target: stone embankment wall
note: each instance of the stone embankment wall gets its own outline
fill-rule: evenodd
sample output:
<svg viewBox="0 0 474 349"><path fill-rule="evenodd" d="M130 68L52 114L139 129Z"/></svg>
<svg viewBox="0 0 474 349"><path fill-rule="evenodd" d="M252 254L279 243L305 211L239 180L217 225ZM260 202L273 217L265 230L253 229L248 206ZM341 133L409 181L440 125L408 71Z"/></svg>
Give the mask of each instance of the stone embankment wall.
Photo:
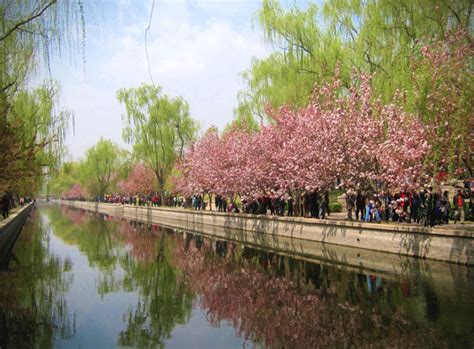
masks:
<svg viewBox="0 0 474 349"><path fill-rule="evenodd" d="M474 230L470 227L426 228L419 226L380 224L326 220L317 220L295 217L280 217L260 215L234 214L205 211L195 211L171 208L164 208L71 201L60 201L62 204L93 211L151 223L165 225L194 232L203 232L208 235L214 235L234 240L244 241L257 245L265 243L269 247L292 245L292 250L305 255L310 248L312 254L334 254L338 250L331 249L331 245L354 247L358 249L371 250L365 253L361 250L351 250L354 255L368 254L372 251L385 252L451 262L468 265L474 265ZM317 242L316 246L308 242Z"/></svg>
<svg viewBox="0 0 474 349"><path fill-rule="evenodd" d="M11 214L7 219L0 221L0 270L8 267L9 260L11 255L11 251L34 205L35 204L31 203L26 205L17 211Z"/></svg>

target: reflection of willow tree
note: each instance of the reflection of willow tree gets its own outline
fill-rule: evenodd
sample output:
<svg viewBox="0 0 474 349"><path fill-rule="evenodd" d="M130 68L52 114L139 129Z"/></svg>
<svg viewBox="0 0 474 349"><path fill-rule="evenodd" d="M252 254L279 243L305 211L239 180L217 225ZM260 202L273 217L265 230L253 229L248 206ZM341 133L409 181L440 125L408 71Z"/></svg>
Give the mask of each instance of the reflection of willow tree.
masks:
<svg viewBox="0 0 474 349"><path fill-rule="evenodd" d="M77 210L68 208L43 208L47 213L53 227L55 234L68 245L76 245L82 253L86 255L91 267L98 268L104 272L113 270L117 264L121 250L122 243L112 236L117 227L117 223L113 221L106 221L103 217Z"/></svg>
<svg viewBox="0 0 474 349"><path fill-rule="evenodd" d="M71 269L71 261L67 259L63 260L50 254L48 243L48 225L35 214L24 228L14 249L15 261L10 262L10 270L0 273L0 348L16 347L29 348L37 347L46 348L53 347L55 337L68 338L73 334L74 330L63 295L67 290L72 280L72 275L65 273Z"/></svg>
<svg viewBox="0 0 474 349"><path fill-rule="evenodd" d="M149 347L164 346L163 339L170 338L173 329L176 324L184 324L188 321L192 306L193 296L189 292L177 269L170 264L175 248L175 240L167 236L165 232L161 232L155 243L156 251L156 262L151 264L141 263L132 258L126 259L122 265L126 272L124 283L130 290L139 289L140 301L134 309L130 309L127 315L127 329L120 334L118 344L124 346Z"/></svg>
<svg viewBox="0 0 474 349"><path fill-rule="evenodd" d="M186 238L183 248L176 250L176 261L187 277L192 291L201 295L201 304L208 312L210 324L217 325L222 321L229 321L236 329L238 334L257 342L264 342L265 346L291 348L344 347L348 346L363 347L437 347L445 345L433 328L411 319L403 307L396 306L388 299L393 295L381 294L386 290L379 290L368 296L365 276L319 265L300 262L281 256L241 248L237 245L206 240L189 242Z"/></svg>
<svg viewBox="0 0 474 349"><path fill-rule="evenodd" d="M124 319L127 323L127 328L119 335L118 344L122 346L145 347L163 347L163 340L169 338L176 324L186 324L191 312L193 297L187 289L179 272L173 265L172 261L176 241L157 226L148 226L141 223L118 220L111 221L106 217L84 212L79 210L55 207L50 209L48 214L55 228L55 234L67 243L75 245L88 257L90 266L99 267L100 275L98 285L98 293L102 295L122 290L128 292L137 291L139 299L137 304L130 308ZM119 266L123 269L123 273L116 272Z"/></svg>

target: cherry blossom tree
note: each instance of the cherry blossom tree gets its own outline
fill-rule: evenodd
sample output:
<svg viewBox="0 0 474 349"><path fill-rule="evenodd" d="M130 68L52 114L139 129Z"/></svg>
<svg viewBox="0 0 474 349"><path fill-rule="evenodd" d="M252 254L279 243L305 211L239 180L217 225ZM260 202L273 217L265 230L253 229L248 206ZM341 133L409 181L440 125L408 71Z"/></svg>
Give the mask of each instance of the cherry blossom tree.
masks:
<svg viewBox="0 0 474 349"><path fill-rule="evenodd" d="M407 112L401 107L394 104L384 105L373 94L370 75L362 74L354 77L354 84L347 91L341 87L341 82L337 77L323 85L315 88L311 102L303 108L295 109L285 106L275 109L267 108L267 114L271 116L273 123L261 127L260 132L253 132L244 128L231 128L220 138L216 130L209 132L190 149L182 164L182 177L177 188L188 194L195 192L213 192L230 196L235 194L252 199L262 196L281 197L288 193L293 194L329 189L339 178L344 186L407 188L420 185L424 175L423 160L430 149L427 139L427 129L418 116Z"/></svg>
<svg viewBox="0 0 474 349"><path fill-rule="evenodd" d="M128 195L141 194L145 195L153 193L156 187L156 177L154 173L149 166L143 163L138 163L132 167L131 171L127 179L118 183L117 186L121 194Z"/></svg>
<svg viewBox="0 0 474 349"><path fill-rule="evenodd" d="M195 193L211 192L215 192L220 179L220 159L221 141L217 129L213 127L206 132L201 139L192 145L189 149L184 160L177 168L182 172L176 183L178 191L189 196Z"/></svg>
<svg viewBox="0 0 474 349"><path fill-rule="evenodd" d="M80 184L76 183L77 184L73 184L71 188L67 191L62 194L62 198L70 200L75 199L82 199L86 197L86 192L82 187Z"/></svg>

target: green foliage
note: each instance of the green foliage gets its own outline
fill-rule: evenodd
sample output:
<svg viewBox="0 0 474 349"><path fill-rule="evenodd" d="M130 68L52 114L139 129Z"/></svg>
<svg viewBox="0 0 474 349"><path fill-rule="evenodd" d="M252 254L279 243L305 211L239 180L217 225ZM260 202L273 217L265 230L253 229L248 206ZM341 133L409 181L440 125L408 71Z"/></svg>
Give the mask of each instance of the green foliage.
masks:
<svg viewBox="0 0 474 349"><path fill-rule="evenodd" d="M64 44L72 51L84 47L85 29L83 1L66 0L62 1L50 0L5 0L0 3L0 150L0 168L5 169L0 175L0 192L13 191L30 195L39 189L43 175L58 165L64 137L71 114L67 111L57 111L56 100L60 88L54 83L46 83L28 92L27 81L38 66L38 62L44 62L45 68L49 70L50 55L54 52L61 52Z"/></svg>
<svg viewBox="0 0 474 349"><path fill-rule="evenodd" d="M122 116L125 123L123 131L123 138L127 143L132 143L135 156L149 165L156 175L158 183L157 191L163 191L167 185L167 181L173 169L174 163L183 156L184 148L194 140L197 130L197 124L189 115L189 104L181 97L170 97L162 93L162 89L157 86L144 84L138 88L120 89L117 93L117 99L125 105L126 113Z"/></svg>
<svg viewBox="0 0 474 349"><path fill-rule="evenodd" d="M67 304L65 295L68 291L72 283L72 275L66 272L71 269L72 262L68 256L62 257L51 253L49 244L47 243L51 226L49 221L38 218L36 209L28 223L24 227L16 243L14 252L15 262L11 261L7 271L0 271L0 325L1 331L0 335L2 347L25 348L50 348L54 346L56 332L64 339L71 338L74 334L73 325L73 316Z"/></svg>
<svg viewBox="0 0 474 349"><path fill-rule="evenodd" d="M114 183L118 178L118 174L125 160L125 153L116 144L109 140L101 138L96 145L88 149L86 153L86 157L80 166L80 175L81 181L87 189L90 194L96 196L103 196L110 190L111 190Z"/></svg>
<svg viewBox="0 0 474 349"><path fill-rule="evenodd" d="M66 192L71 189L73 185L80 182L80 164L76 162L70 161L72 162L65 162L61 167L51 178L49 185L49 194L53 196L60 197L62 193Z"/></svg>
<svg viewBox="0 0 474 349"><path fill-rule="evenodd" d="M236 112L232 121L226 125L223 132L225 133L233 129L233 128L237 128L242 130L246 130L250 132L258 132L260 128L260 126L258 122L252 117L252 115L246 112L244 113L240 113Z"/></svg>
<svg viewBox="0 0 474 349"><path fill-rule="evenodd" d="M312 92L313 86L326 80L333 75L337 67L344 82L348 86L353 72L367 71L375 75L373 82L375 91L381 95L385 101L391 101L397 88L412 92L414 82L411 76L410 62L416 52L415 47L417 42L428 36L442 35L449 26L470 26L469 12L472 6L468 0L460 1L415 0L364 2L350 0L326 1L321 10L312 2L305 11L295 7L285 10L277 0L264 0L262 6L257 15L259 23L262 27L265 41L277 50L267 58L254 61L250 70L242 74L248 88L240 93L241 102L238 110L252 110L253 115L261 116L265 103L275 106L286 104L297 106L305 105Z"/></svg>
<svg viewBox="0 0 474 349"><path fill-rule="evenodd" d="M0 143L2 150L0 157L0 164L3 170L0 176L0 192L7 190L14 191L24 195L33 195L40 186L40 182L46 170L53 171L57 166L59 157L62 152L62 144L72 115L68 110L56 111L55 102L60 90L55 83L41 85L30 92L25 90L17 92L10 100L8 104L8 112L2 128L0 126Z"/></svg>
<svg viewBox="0 0 474 349"><path fill-rule="evenodd" d="M342 212L342 204L338 202L330 202L329 207L330 212Z"/></svg>

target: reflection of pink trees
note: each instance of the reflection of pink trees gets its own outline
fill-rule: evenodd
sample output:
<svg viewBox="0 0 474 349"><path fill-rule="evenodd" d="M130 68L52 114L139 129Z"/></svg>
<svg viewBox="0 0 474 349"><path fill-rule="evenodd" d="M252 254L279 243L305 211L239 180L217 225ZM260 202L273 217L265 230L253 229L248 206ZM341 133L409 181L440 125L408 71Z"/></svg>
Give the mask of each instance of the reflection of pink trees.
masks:
<svg viewBox="0 0 474 349"><path fill-rule="evenodd" d="M386 347L440 345L439 340L431 330L423 328L422 333L418 333L416 328L412 326L401 310L397 310L382 324L382 316L375 308L367 313L362 307L339 301L331 296L324 298L320 296L312 285L302 279L295 281L282 277L277 277L270 269L265 271L249 261L237 262L236 253L230 251L227 257L222 258L212 255L208 240L200 251L192 242L187 252L182 246L176 250L176 261L183 270L192 292L199 294L201 306L206 310L210 323L217 327L221 321L228 321L236 328L237 334L258 342L262 342L269 347L300 348L339 347L347 346L364 347Z"/></svg>
<svg viewBox="0 0 474 349"><path fill-rule="evenodd" d="M160 231L159 227L155 225L150 226L142 223L134 222L130 222L126 220L120 220L118 226L117 230L127 246L130 250L130 253L133 258L148 265L155 261L157 254L157 237L154 233Z"/></svg>
<svg viewBox="0 0 474 349"><path fill-rule="evenodd" d="M222 320L228 322L235 327L237 334L270 347L306 348L354 346L359 347L438 347L443 345L437 333L427 326L422 326L410 319L401 307L392 307L381 301L376 302L382 306L366 307L345 302L345 292L349 292L350 279L330 279L325 286L331 291L324 298L318 289L304 277L303 273L293 274L290 269L288 257L276 256L270 262L257 263L258 259L248 259L239 245L227 242L224 249L213 240L192 238L188 233L185 239L181 234L168 234L168 230L142 223L123 220L114 220L118 229L111 237L127 245L129 254L137 261L133 276L138 277L163 264L163 260L156 264L160 246L165 248L173 270L181 269L173 277L176 284L164 283L171 288L186 284L190 292L198 295L201 307L206 311L211 325L218 326ZM66 210L65 214L76 222L82 221L76 217L84 216L87 224L88 215L77 210ZM285 266L286 276L277 276L277 265Z"/></svg>
<svg viewBox="0 0 474 349"><path fill-rule="evenodd" d="M186 252L178 261L186 274L191 280L190 285L192 291L201 295L201 306L207 310L209 321L217 327L221 321L229 321L236 329L238 336L243 335L255 341L263 340L266 346L270 346L290 348L313 348L341 343L346 335L356 330L357 325L353 320L352 312L357 311L347 308L342 311L328 311L327 306L320 298L309 290L301 289L297 290L297 286L283 278L274 278L254 268L247 266L240 268L230 259L205 258L205 255L196 250Z"/></svg>
<svg viewBox="0 0 474 349"><path fill-rule="evenodd" d="M84 224L88 221L87 216L84 211L83 211L65 206L61 206L61 211L63 216L68 217L74 225L78 225L79 226Z"/></svg>

